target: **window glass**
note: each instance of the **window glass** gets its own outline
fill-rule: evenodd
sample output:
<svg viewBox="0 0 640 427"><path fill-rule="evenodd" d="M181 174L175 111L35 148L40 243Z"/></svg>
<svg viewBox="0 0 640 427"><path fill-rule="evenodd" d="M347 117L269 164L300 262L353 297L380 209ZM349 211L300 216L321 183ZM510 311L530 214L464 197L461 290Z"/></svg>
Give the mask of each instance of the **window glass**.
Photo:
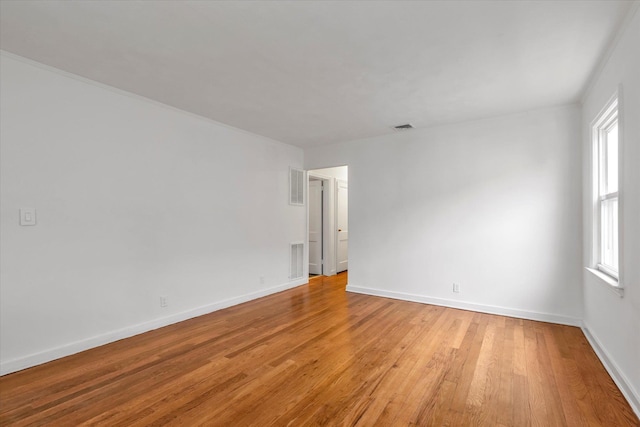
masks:
<svg viewBox="0 0 640 427"><path fill-rule="evenodd" d="M617 271L618 261L618 202L617 198L601 201L601 233L600 237L601 257L601 264L613 270Z"/></svg>
<svg viewBox="0 0 640 427"><path fill-rule="evenodd" d="M617 121L606 131L606 193L618 192L618 125Z"/></svg>

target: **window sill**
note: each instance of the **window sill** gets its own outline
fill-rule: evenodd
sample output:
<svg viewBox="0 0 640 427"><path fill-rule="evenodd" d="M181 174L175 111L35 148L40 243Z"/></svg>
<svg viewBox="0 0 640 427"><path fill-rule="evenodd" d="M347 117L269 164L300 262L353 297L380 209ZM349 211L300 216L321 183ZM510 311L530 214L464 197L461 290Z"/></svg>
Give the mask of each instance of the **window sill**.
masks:
<svg viewBox="0 0 640 427"><path fill-rule="evenodd" d="M596 269L586 267L586 270L592 274L598 279L597 281L622 298L624 295L624 288L620 286L619 281L612 277Z"/></svg>

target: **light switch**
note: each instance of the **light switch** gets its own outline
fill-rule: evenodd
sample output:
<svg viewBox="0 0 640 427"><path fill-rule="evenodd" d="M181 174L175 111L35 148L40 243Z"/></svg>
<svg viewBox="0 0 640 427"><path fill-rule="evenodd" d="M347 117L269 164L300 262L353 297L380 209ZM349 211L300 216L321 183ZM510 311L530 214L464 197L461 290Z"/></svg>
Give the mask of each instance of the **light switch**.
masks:
<svg viewBox="0 0 640 427"><path fill-rule="evenodd" d="M32 226L36 225L36 212L35 208L20 208L20 225L23 226Z"/></svg>

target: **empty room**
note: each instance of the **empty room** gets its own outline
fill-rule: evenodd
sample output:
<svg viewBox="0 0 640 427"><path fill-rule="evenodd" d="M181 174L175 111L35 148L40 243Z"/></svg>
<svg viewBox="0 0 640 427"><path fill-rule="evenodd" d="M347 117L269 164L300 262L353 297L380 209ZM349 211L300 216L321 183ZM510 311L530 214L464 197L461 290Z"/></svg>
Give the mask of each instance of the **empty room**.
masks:
<svg viewBox="0 0 640 427"><path fill-rule="evenodd" d="M0 426L152 426L640 426L640 1L472 1L214 1L0 0Z"/></svg>

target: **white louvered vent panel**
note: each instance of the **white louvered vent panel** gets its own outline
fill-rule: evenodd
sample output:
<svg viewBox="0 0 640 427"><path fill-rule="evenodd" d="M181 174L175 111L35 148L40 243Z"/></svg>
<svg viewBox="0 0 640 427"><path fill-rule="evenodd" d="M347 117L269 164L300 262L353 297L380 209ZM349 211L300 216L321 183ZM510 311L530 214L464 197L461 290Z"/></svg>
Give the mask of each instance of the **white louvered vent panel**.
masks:
<svg viewBox="0 0 640 427"><path fill-rule="evenodd" d="M304 206L304 171L298 169L290 168L290 177L289 181L290 187L289 197L290 195L289 203L292 205Z"/></svg>
<svg viewBox="0 0 640 427"><path fill-rule="evenodd" d="M303 243L291 243L290 248L290 280L298 279L303 277Z"/></svg>

